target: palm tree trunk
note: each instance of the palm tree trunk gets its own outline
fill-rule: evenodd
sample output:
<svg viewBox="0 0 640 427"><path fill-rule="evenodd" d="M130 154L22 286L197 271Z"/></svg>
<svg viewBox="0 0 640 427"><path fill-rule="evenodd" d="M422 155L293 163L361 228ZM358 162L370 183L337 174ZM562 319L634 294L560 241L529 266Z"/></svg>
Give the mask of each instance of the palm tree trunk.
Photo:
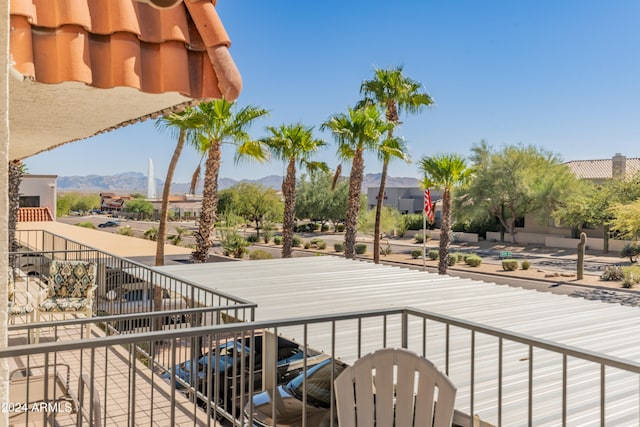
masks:
<svg viewBox="0 0 640 427"><path fill-rule="evenodd" d="M185 142L186 130L181 128L180 131L177 144L171 159L167 172L163 189L161 210L156 242L156 252L155 265L157 266L164 265L164 253L166 236L167 232L168 212L171 183L173 179L173 176Z"/></svg>
<svg viewBox="0 0 640 427"><path fill-rule="evenodd" d="M285 201L283 224L283 239L282 258L289 258L292 254L293 234L293 230L295 206L295 199L296 171L295 158L290 158L287 169L287 175L283 187L283 193Z"/></svg>
<svg viewBox="0 0 640 427"><path fill-rule="evenodd" d="M22 181L23 173L22 162L18 160L9 162L8 167L8 229L9 238L8 245L9 251L17 251L18 247L15 235L17 224L19 208L19 188ZM55 200L52 202L55 204Z"/></svg>
<svg viewBox="0 0 640 427"><path fill-rule="evenodd" d="M355 246L357 234L357 227L360 204L361 187L362 183L364 167L364 162L362 148L355 153L352 163L350 178L345 229L345 258L354 258L355 254Z"/></svg>
<svg viewBox="0 0 640 427"><path fill-rule="evenodd" d="M450 237L451 219L450 221L451 213L451 198L450 189L445 188L443 193L442 216L440 231L439 256L438 274L447 274Z"/></svg>
<svg viewBox="0 0 640 427"><path fill-rule="evenodd" d="M198 231L195 237L196 241L196 249L192 255L194 262L202 263L207 261L211 244L211 233L216 219L218 199L217 189L218 183L218 177L221 160L221 150L219 141L212 141L205 165L204 189L203 192L202 209L199 220L199 226Z"/></svg>
<svg viewBox="0 0 640 427"><path fill-rule="evenodd" d="M374 230L374 236L373 259L375 264L378 264L380 259L381 221L381 215L385 191L386 181L388 170L389 158L384 158L379 189L376 205L375 223Z"/></svg>

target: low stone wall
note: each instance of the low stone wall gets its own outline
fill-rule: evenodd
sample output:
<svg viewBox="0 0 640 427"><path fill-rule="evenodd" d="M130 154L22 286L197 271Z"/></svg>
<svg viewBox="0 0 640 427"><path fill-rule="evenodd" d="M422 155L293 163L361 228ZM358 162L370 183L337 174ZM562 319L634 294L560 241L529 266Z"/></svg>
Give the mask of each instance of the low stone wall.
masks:
<svg viewBox="0 0 640 427"><path fill-rule="evenodd" d="M478 234L474 233L451 232L451 242L463 242L476 243L479 241ZM432 240L440 240L440 229L435 229L433 230L426 230Z"/></svg>
<svg viewBox="0 0 640 427"><path fill-rule="evenodd" d="M516 234L517 244L541 244L546 247L557 248L576 249L580 239L569 238L542 234L519 232ZM599 238L587 237L587 248L600 251L604 250L604 239ZM612 253L620 252L628 241L609 239L609 252ZM487 232L487 241L500 241L500 232ZM504 239L506 243L511 243L511 237L509 233L505 233Z"/></svg>

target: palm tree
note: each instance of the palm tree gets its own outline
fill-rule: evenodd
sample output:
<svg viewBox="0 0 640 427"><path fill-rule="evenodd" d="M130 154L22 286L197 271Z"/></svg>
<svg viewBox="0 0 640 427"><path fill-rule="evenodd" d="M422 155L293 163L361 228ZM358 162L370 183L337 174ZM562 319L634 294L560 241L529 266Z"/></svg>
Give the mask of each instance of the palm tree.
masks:
<svg viewBox="0 0 640 427"><path fill-rule="evenodd" d="M396 125L400 124L399 117L400 112L411 113L417 113L426 106L432 106L434 101L426 92L422 92L422 85L404 75L402 65L394 68L384 69L375 69L374 79L364 81L359 91L366 96L365 102L370 100L385 109L386 120ZM388 170L388 166L391 159L398 158L408 162L408 157L403 146L391 150L383 143L379 150L379 156L383 164L377 201L374 234L374 262L379 264L380 250L380 234L381 214ZM393 140L393 128L389 128L386 142Z"/></svg>
<svg viewBox="0 0 640 427"><path fill-rule="evenodd" d="M319 148L326 145L325 141L313 138L313 127L305 127L301 124L289 125L282 124L279 128L267 127L271 135L261 140L270 150L274 157L287 162L287 173L282 187L285 201L283 220L283 239L282 258L291 257L293 238L293 232L295 205L296 175L296 165L304 166L308 169L313 170L317 169L328 170L326 164L319 162L311 162L310 158L313 153L317 152Z"/></svg>
<svg viewBox="0 0 640 427"><path fill-rule="evenodd" d="M195 113L198 123L195 134L192 140L197 149L206 157L202 206L199 222L198 230L195 235L196 247L192 257L195 262L207 262L211 242L210 237L217 216L218 190L218 176L221 163L221 152L222 144L230 144L236 146L235 162L245 158L250 158L262 161L266 159L267 154L259 141L252 140L247 130L256 119L267 114L267 110L252 106L247 106L234 112L235 103L220 99L212 101L200 104Z"/></svg>
<svg viewBox="0 0 640 427"><path fill-rule="evenodd" d="M460 156L456 154L446 154L429 157L427 155L420 160L419 167L424 176L423 184L425 188L432 187L443 189L442 202L442 217L440 229L439 258L439 265L438 270L439 274L446 274L450 239L451 217L451 195L452 189L467 182L472 173L472 169L467 167L464 159Z"/></svg>
<svg viewBox="0 0 640 427"><path fill-rule="evenodd" d="M351 160L352 164L350 176L345 231L345 258L353 258L356 240L358 216L360 206L361 188L364 170L364 161L363 154L365 150L377 150L383 134L393 127L393 123L387 122L382 118L379 110L373 104L354 109L349 108L347 114L341 113L332 117L322 125L322 129L330 129L338 145L338 155L343 160Z"/></svg>
<svg viewBox="0 0 640 427"><path fill-rule="evenodd" d="M164 265L164 253L167 230L169 200L171 184L175 170L189 132L198 124L194 119L194 109L188 108L179 113L173 113L156 120L155 127L163 129L170 129L174 135L177 134L177 143L168 168L163 191L159 225L156 236L156 253L155 266Z"/></svg>

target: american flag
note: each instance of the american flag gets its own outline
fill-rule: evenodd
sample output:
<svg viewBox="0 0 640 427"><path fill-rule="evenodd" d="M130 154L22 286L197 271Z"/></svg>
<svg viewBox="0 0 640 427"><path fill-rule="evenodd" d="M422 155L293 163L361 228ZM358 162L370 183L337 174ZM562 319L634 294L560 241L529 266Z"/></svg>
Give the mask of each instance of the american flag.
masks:
<svg viewBox="0 0 640 427"><path fill-rule="evenodd" d="M431 202L431 197L429 188L424 191L424 212L430 223L433 223L435 218L435 204Z"/></svg>

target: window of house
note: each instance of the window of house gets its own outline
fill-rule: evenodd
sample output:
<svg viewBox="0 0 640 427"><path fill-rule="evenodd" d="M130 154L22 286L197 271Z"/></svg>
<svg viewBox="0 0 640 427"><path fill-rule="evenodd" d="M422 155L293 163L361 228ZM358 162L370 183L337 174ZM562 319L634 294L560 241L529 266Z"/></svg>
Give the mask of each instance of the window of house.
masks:
<svg viewBox="0 0 640 427"><path fill-rule="evenodd" d="M19 202L19 206L22 207L40 207L40 197L38 196L20 196Z"/></svg>
<svg viewBox="0 0 640 427"><path fill-rule="evenodd" d="M524 228L525 226L525 218L523 217L517 217L515 221L515 227Z"/></svg>

